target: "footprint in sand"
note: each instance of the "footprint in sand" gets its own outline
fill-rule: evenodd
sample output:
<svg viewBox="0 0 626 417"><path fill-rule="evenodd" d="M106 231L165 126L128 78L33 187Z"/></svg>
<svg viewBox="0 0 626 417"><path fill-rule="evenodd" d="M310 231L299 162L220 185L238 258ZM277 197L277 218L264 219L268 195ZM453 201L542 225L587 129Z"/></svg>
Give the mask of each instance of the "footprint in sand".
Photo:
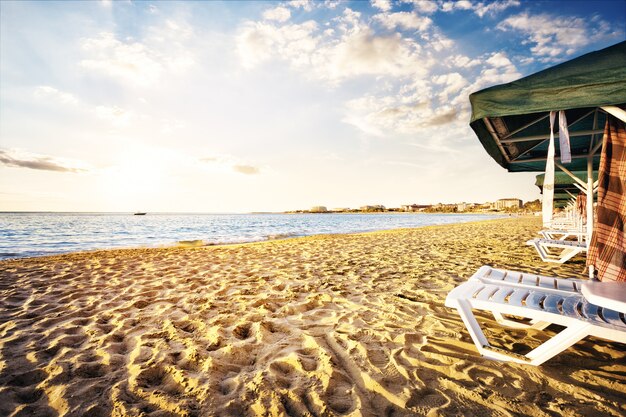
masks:
<svg viewBox="0 0 626 417"><path fill-rule="evenodd" d="M285 362L279 361L274 361L269 367L270 370L277 385L281 388L287 389L291 388L295 378L296 378L296 369L290 364Z"/></svg>
<svg viewBox="0 0 626 417"><path fill-rule="evenodd" d="M354 391L354 387L349 378L339 371L333 371L328 387L325 394L326 402L331 410L340 414L346 414L350 412L355 408Z"/></svg>

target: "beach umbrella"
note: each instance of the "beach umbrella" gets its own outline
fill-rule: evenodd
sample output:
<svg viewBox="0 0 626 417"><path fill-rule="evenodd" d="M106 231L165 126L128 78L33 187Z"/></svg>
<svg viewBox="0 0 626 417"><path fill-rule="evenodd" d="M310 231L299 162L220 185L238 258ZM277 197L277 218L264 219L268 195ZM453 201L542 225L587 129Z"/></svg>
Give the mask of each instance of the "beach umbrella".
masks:
<svg viewBox="0 0 626 417"><path fill-rule="evenodd" d="M556 201L565 199L568 200L581 192L584 192L582 185L565 172L555 172L554 179L554 200ZM539 189L542 194L543 192L543 187L545 179L545 174L540 174L536 176L535 184ZM586 185L588 177L586 171L575 171L571 173L581 180ZM598 178L598 172L593 170L593 181L596 182Z"/></svg>
<svg viewBox="0 0 626 417"><path fill-rule="evenodd" d="M605 123L609 113L623 120L626 115L626 41L604 49L590 53L515 81L481 90L470 95L472 114L470 124L484 148L497 163L511 172L546 172L548 179L544 185L544 198L548 195L549 207L544 204L551 214L553 186L552 181L555 166L579 183L587 196L588 207L592 207L594 183L592 172L598 169ZM556 111L559 115L558 140L553 140L556 130L552 125L556 118ZM574 170L587 172L586 182L573 174ZM593 212L588 210L587 225L593 224ZM592 227L588 227L588 233L591 238ZM561 160L556 160L555 155L559 155Z"/></svg>

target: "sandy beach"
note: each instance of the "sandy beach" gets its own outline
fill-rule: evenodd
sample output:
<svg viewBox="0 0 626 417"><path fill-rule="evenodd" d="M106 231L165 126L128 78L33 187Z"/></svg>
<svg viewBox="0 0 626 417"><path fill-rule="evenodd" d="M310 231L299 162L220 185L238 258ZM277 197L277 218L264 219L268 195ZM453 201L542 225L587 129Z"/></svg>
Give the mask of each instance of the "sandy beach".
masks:
<svg viewBox="0 0 626 417"><path fill-rule="evenodd" d="M498 220L351 235L318 236L240 245L187 248L112 250L0 262L0 416L403 416L622 416L626 414L626 345L588 337L540 367L493 362L479 357L458 314L443 305L448 292L484 265L565 277L583 277L584 258L578 257L565 265L543 263L525 241L538 235L539 218L507 218ZM488 314L478 315L492 330L488 335L494 343L519 352L544 340L558 329L551 327L545 332L501 329Z"/></svg>

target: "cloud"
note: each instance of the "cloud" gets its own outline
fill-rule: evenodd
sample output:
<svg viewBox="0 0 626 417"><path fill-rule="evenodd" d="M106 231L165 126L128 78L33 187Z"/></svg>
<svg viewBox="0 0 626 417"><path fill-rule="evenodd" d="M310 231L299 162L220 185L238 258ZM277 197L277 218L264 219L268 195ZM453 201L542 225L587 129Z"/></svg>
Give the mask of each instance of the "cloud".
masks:
<svg viewBox="0 0 626 417"><path fill-rule="evenodd" d="M279 22L283 22L287 21L291 17L291 13L289 9L285 7L279 6L278 7L264 11L263 14L263 18L267 20L273 20Z"/></svg>
<svg viewBox="0 0 626 417"><path fill-rule="evenodd" d="M384 13L375 15L374 20L378 21L385 27L390 30L398 27L406 29L413 29L419 31L425 31L432 24L432 20L427 17L422 17L410 12L398 12L389 14Z"/></svg>
<svg viewBox="0 0 626 417"><path fill-rule="evenodd" d="M507 0L483 2L474 2L467 0L460 0L458 1L445 1L441 3L441 11L446 12L453 12L457 10L471 10L477 15L482 18L487 14L494 15L511 7L516 7L520 5L520 0Z"/></svg>
<svg viewBox="0 0 626 417"><path fill-rule="evenodd" d="M292 0L287 3L290 7L295 8L301 8L306 11L311 11L315 5L315 2L312 0Z"/></svg>
<svg viewBox="0 0 626 417"><path fill-rule="evenodd" d="M430 0L404 0L404 2L413 4L414 9L424 14L431 14L435 12L439 9L438 3L434 1Z"/></svg>
<svg viewBox="0 0 626 417"><path fill-rule="evenodd" d="M74 105L79 105L79 99L70 93L64 92L50 86L40 86L35 89L34 94L36 98L41 99L50 99L57 102L61 104Z"/></svg>
<svg viewBox="0 0 626 417"><path fill-rule="evenodd" d="M356 76L367 75L393 77L423 74L434 62L426 56L422 56L420 44L411 39L398 34L386 35L378 35L360 19L360 14L346 7L342 15L332 20L333 27L320 27L315 21L308 21L298 24L275 25L265 22L245 22L237 38L237 49L243 66L249 70L268 60L275 58L288 62L292 68L302 71L307 77L329 81L332 85Z"/></svg>
<svg viewBox="0 0 626 417"><path fill-rule="evenodd" d="M99 37L84 39L82 43L82 48L91 58L81 60L80 65L84 68L114 78L120 78L141 85L148 85L153 83L158 79L165 68L159 57L144 44L131 41L123 42L117 39L113 33L101 33Z"/></svg>
<svg viewBox="0 0 626 417"><path fill-rule="evenodd" d="M295 66L306 65L310 62L309 58L317 46L318 40L313 34L317 28L317 23L311 20L300 24L291 24L283 26L276 26L272 24L260 22L247 22L236 38L237 51L243 66L249 69L253 68L276 55L283 57Z"/></svg>
<svg viewBox="0 0 626 417"><path fill-rule="evenodd" d="M498 52L489 57L486 61L488 63L494 67L508 67L512 65L512 63L504 53L502 53Z"/></svg>
<svg viewBox="0 0 626 417"><path fill-rule="evenodd" d="M521 33L527 38L526 43L533 44L531 51L534 55L538 55L543 62L557 61L564 56L569 56L575 53L585 46L597 41L614 37L623 32L621 29L615 30L606 22L594 22L592 29L587 19L572 17L560 17L547 14L533 15L522 13L508 18L501 22L496 28L502 31L516 31Z"/></svg>
<svg viewBox="0 0 626 417"><path fill-rule="evenodd" d="M59 172L79 173L88 171L85 168L80 166L81 164L75 161L62 160L62 159L20 151L12 150L6 150L0 149L0 163L7 167L26 168L36 170L41 170Z"/></svg>
<svg viewBox="0 0 626 417"><path fill-rule="evenodd" d="M444 74L433 77L433 82L438 85L441 85L445 88L440 93L440 98L441 102L448 102L450 96L457 97L465 86L469 84L467 80L460 74L455 72L455 73Z"/></svg>
<svg viewBox="0 0 626 417"><path fill-rule="evenodd" d="M216 156L211 156L200 158L199 161L204 164L225 170L229 170L238 173L246 175L256 175L261 173L261 169L254 165L242 162L236 157L229 155L220 155Z"/></svg>
<svg viewBox="0 0 626 417"><path fill-rule="evenodd" d="M173 75L182 73L193 65L195 61L190 49L186 47L186 42L193 38L193 32L190 26L185 23L168 19L157 27L148 28L145 39L137 40L130 38L120 39L112 32L102 32L96 37L85 38L81 39L81 46L85 56L80 62L80 66L85 70L137 86L149 86L153 85L167 75Z"/></svg>
<svg viewBox="0 0 626 417"><path fill-rule="evenodd" d="M123 126L127 125L137 117L133 112L117 106L97 105L91 105L84 102L74 95L50 86L39 86L34 89L34 97L39 100L55 105L61 105L76 109L83 115L90 114L99 119L109 122L115 126Z"/></svg>
<svg viewBox="0 0 626 417"><path fill-rule="evenodd" d="M373 7L381 10L386 12L387 11L391 10L392 6L390 0L371 0L371 3Z"/></svg>
<svg viewBox="0 0 626 417"><path fill-rule="evenodd" d="M476 66L481 64L483 62L478 59L472 59L464 55L453 55L449 57L448 61L455 67L468 69Z"/></svg>
<svg viewBox="0 0 626 417"><path fill-rule="evenodd" d="M247 175L254 175L259 173L260 169L257 167L249 165L233 165L232 169L236 172L241 173Z"/></svg>
<svg viewBox="0 0 626 417"><path fill-rule="evenodd" d="M494 15L511 7L517 7L521 4L519 0L506 0L502 1L499 1L483 3L483 2L477 4L474 8L475 13L482 18L486 14Z"/></svg>

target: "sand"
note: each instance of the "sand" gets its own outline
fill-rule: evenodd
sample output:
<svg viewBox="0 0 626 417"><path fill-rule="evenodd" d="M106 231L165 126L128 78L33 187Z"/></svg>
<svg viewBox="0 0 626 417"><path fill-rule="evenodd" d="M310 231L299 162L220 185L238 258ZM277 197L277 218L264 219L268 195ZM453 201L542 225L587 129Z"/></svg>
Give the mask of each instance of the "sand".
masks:
<svg viewBox="0 0 626 417"><path fill-rule="evenodd" d="M585 259L580 257L563 266L543 263L525 241L535 236L540 224L536 218L516 218L454 225L350 235L319 236L240 245L187 248L112 250L0 262L0 416L277 416L520 416L618 416L626 414L626 345L589 337L539 367L495 362L479 357L456 311L444 307L445 295L456 285L463 282L483 264L564 277L581 276ZM488 334L494 344L519 351L539 343L558 330L551 327L546 331L503 331L486 313L478 316L491 330Z"/></svg>

